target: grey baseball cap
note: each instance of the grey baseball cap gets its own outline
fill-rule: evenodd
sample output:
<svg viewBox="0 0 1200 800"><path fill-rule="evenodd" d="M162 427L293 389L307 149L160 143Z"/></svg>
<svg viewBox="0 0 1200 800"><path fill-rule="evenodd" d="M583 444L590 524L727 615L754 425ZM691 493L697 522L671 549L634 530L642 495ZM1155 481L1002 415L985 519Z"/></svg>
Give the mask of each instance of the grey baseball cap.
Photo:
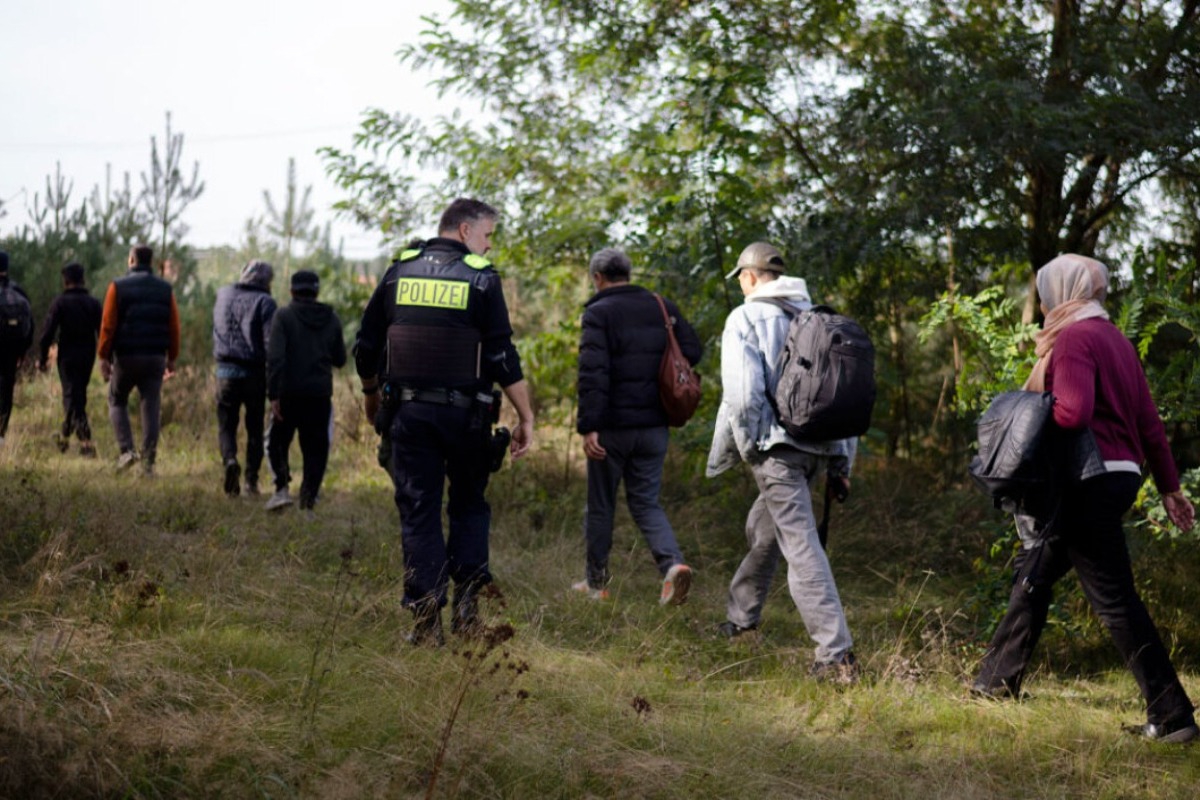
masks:
<svg viewBox="0 0 1200 800"><path fill-rule="evenodd" d="M782 274L785 270L785 266L782 255L777 248L766 242L755 242L746 247L739 256L735 268L726 275L726 279L736 278L742 269L753 269L769 271Z"/></svg>

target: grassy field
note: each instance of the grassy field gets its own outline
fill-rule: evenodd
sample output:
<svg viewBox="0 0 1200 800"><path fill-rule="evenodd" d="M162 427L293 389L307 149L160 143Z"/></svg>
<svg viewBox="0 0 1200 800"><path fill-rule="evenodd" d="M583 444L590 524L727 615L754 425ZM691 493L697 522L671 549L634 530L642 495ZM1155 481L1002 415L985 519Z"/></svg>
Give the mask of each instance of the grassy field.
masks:
<svg viewBox="0 0 1200 800"><path fill-rule="evenodd" d="M115 473L101 385L93 383L91 415L102 457L94 462L58 453L52 443L59 416L56 380L39 376L22 384L0 469L0 797L543 798L1195 798L1200 790L1200 749L1149 744L1120 730L1143 719L1138 690L1076 593L1064 593L1022 703L998 704L970 700L964 692L1003 581L978 567L1000 523L971 489L942 489L910 466L863 457L851 501L834 513L830 553L866 677L843 691L806 679L812 650L779 576L759 635L731 645L716 636L727 584L743 548L742 524L754 490L744 472L707 482L691 453L707 446L702 424L676 435L665 500L697 579L690 602L676 609L657 606L657 572L626 514L619 517L611 601L597 604L567 590L582 575L582 453L565 430L541 429L536 453L493 478L493 569L501 594L484 605L494 638L430 651L403 644L410 617L399 608L401 553L388 476L374 463L374 437L359 422L348 382L339 384L338 434L322 501L312 519L294 511L268 516L259 500L223 496L209 379L188 373L168 383L157 478ZM1200 694L1200 639L1194 579L1200 560L1189 548L1135 538L1135 569L1190 690Z"/></svg>

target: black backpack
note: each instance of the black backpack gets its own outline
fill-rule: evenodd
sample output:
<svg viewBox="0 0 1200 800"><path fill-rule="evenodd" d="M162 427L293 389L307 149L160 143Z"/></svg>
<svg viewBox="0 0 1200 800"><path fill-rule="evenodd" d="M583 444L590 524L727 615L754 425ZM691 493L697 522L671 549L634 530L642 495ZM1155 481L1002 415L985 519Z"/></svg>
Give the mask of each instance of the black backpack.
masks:
<svg viewBox="0 0 1200 800"><path fill-rule="evenodd" d="M6 344L21 345L28 342L33 328L32 310L29 301L10 283L5 283L0 289L0 343Z"/></svg>
<svg viewBox="0 0 1200 800"><path fill-rule="evenodd" d="M875 350L869 337L858 323L826 306L817 306L798 313L784 301L773 298L768 301L784 309L791 319L784 347L780 355L779 370L780 376L773 402L780 423L795 439L807 441L827 441L860 436L868 431L877 392L874 371Z"/></svg>

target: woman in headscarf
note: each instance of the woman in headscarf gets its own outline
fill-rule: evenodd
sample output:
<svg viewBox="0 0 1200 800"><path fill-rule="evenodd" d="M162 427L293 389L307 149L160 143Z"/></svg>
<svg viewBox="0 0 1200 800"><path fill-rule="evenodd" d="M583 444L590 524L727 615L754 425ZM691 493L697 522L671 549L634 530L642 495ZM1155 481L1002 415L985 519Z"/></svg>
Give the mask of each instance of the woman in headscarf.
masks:
<svg viewBox="0 0 1200 800"><path fill-rule="evenodd" d="M1065 430L1091 429L1106 469L1102 474L1065 485L1049 536L1039 545L1040 554L1025 548L1017 556L1013 588L1006 613L993 638L971 691L988 697L1017 697L1030 657L1046 621L1055 582L1073 567L1089 602L1103 622L1137 682L1147 705L1147 723L1132 729L1150 738L1167 742L1186 742L1199 735L1190 701L1179 680L1157 630L1135 588L1121 520L1134 501L1142 481L1141 464L1146 461L1172 523L1187 531L1194 523L1194 509L1182 493L1164 429L1133 345L1110 320L1103 307L1109 277L1105 265L1095 259L1069 254L1050 261L1037 274L1037 288L1046 320L1036 342L1037 362L1024 389L1054 394L1053 419Z"/></svg>

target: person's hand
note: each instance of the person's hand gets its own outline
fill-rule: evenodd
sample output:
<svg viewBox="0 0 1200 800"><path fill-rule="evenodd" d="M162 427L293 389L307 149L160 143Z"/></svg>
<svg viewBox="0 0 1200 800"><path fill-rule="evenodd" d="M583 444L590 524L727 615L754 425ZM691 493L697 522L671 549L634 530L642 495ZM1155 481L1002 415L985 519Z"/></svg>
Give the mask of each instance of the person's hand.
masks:
<svg viewBox="0 0 1200 800"><path fill-rule="evenodd" d="M840 503L844 503L850 495L850 479L846 476L828 475L827 478L831 491L832 496Z"/></svg>
<svg viewBox="0 0 1200 800"><path fill-rule="evenodd" d="M100 360L100 373L103 380L107 382L111 379L113 371L112 362L108 360Z"/></svg>
<svg viewBox="0 0 1200 800"><path fill-rule="evenodd" d="M606 457L606 449L599 443L599 432L591 432L583 434L583 446L586 457L592 460L603 461Z"/></svg>
<svg viewBox="0 0 1200 800"><path fill-rule="evenodd" d="M514 460L518 460L528 452L533 442L533 419L521 420L513 431L510 446L510 452Z"/></svg>
<svg viewBox="0 0 1200 800"><path fill-rule="evenodd" d="M1189 531L1193 527L1195 518L1195 511L1191 502L1185 497L1181 491L1163 495L1163 505L1170 520L1182 531Z"/></svg>
<svg viewBox="0 0 1200 800"><path fill-rule="evenodd" d="M370 424L374 426L380 405L380 396L378 390L369 394L364 395L363 404L364 412Z"/></svg>
<svg viewBox="0 0 1200 800"><path fill-rule="evenodd" d="M281 412L281 407L279 399L272 399L270 402L270 408L273 421L274 420L282 422L284 418Z"/></svg>
<svg viewBox="0 0 1200 800"><path fill-rule="evenodd" d="M167 359L166 366L163 377L165 380L172 378L176 373L175 364L175 360Z"/></svg>

